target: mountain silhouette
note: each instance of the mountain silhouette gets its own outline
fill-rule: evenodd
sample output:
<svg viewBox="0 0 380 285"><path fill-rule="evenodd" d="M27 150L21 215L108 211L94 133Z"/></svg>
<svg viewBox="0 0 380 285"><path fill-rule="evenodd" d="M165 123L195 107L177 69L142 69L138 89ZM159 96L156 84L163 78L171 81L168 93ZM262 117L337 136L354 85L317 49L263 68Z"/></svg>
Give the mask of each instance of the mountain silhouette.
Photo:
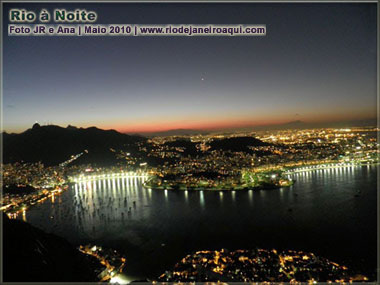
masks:
<svg viewBox="0 0 380 285"><path fill-rule="evenodd" d="M67 128L53 125L41 126L35 123L33 127L20 134L13 134L3 133L3 159L4 163L25 162L36 162L40 161L46 165L57 165L67 160L72 156L83 152L85 154L80 158L82 163L91 163L102 164L113 163L117 160L114 153L110 149L127 149L136 145L136 143L146 141L145 138L138 136L132 136L120 133L114 130L102 130L95 127L83 128L74 127L69 125Z"/></svg>

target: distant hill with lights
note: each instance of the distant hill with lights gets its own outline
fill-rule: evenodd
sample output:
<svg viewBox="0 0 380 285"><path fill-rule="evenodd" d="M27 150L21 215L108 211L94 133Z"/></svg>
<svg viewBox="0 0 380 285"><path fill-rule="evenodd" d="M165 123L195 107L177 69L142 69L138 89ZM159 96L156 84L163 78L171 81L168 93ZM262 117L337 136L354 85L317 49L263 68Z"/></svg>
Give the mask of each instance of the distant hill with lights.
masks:
<svg viewBox="0 0 380 285"><path fill-rule="evenodd" d="M3 133L3 163L26 162L36 162L40 161L46 165L57 165L66 161L72 157L81 153L85 153L80 159L81 163L92 163L111 164L116 162L116 158L111 149L124 149L130 147L135 147L136 143L146 141L146 138L139 136L126 135L113 130L102 130L95 127L84 128L80 128L69 126L65 128L53 125L41 126L36 123L33 127L19 134L13 134Z"/></svg>
<svg viewBox="0 0 380 285"><path fill-rule="evenodd" d="M355 120L351 120L332 122L308 122L300 120L295 120L283 123L273 124L256 125L253 121L251 127L250 125L243 127L233 127L217 129L207 130L183 129L173 129L164 131L156 132L145 132L140 134L149 137L155 137L178 136L187 136L200 135L228 133L243 132L268 131L293 129L298 130L303 129L326 128L340 128L363 127L373 127L377 126L377 118L371 118L367 119Z"/></svg>

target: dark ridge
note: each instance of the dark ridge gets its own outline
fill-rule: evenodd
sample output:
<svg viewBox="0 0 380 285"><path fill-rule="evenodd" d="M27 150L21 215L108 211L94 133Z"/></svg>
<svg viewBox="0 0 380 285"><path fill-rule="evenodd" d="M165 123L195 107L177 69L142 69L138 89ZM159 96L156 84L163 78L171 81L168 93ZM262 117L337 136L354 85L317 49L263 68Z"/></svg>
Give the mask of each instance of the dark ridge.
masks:
<svg viewBox="0 0 380 285"><path fill-rule="evenodd" d="M17 220L10 220L3 212L3 269L5 282L94 282L98 281L96 272L104 268L96 259L81 253L65 239L52 234L48 234L37 228L27 223Z"/></svg>
<svg viewBox="0 0 380 285"><path fill-rule="evenodd" d="M81 158L82 163L114 163L116 160L115 154L109 149L124 149L139 142L145 141L145 138L138 136L132 136L120 133L114 130L102 130L95 127L85 128L77 128L69 125L67 128L51 125L43 126L36 124L33 127L20 134L11 134L3 133L3 159L4 163L11 163L23 161L26 162L36 162L40 161L46 165L57 165L69 159L73 155L78 154L87 150L86 154Z"/></svg>

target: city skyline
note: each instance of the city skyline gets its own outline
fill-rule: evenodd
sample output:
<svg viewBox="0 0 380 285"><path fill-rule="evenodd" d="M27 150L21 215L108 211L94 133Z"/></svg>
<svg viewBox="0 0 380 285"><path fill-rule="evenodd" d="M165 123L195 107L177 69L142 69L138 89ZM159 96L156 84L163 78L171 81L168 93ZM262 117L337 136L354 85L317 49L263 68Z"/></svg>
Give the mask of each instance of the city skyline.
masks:
<svg viewBox="0 0 380 285"><path fill-rule="evenodd" d="M317 4L313 3L281 4L256 3L222 4L131 4L123 3L115 5L99 4L65 4L61 7L68 9L80 8L97 11L98 17L97 24L119 23L222 24L266 24L268 34L264 37L14 37L7 36L7 21L4 25L3 130L9 132L19 132L31 127L35 121L65 126L70 124L80 127L94 126L131 133L157 132L173 129L192 129L207 130L281 124L299 120L308 123L323 123L372 119L376 118L376 3ZM6 3L2 14L7 20L10 7L22 7L39 12L42 5ZM44 4L44 8L53 9L56 5Z"/></svg>

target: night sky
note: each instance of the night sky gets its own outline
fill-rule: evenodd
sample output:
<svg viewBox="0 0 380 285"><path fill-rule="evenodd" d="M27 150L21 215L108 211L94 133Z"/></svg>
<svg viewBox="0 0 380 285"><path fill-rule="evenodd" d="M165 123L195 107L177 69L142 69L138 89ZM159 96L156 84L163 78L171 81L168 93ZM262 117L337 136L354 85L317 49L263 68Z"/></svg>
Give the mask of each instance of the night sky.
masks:
<svg viewBox="0 0 380 285"><path fill-rule="evenodd" d="M31 127L34 122L58 124L65 127L69 124L81 127L95 126L107 129L112 128L124 132L139 132L164 130L180 128L201 129L213 129L284 123L297 120L308 122L329 122L376 118L376 3L300 3L280 4L276 3L222 4L173 4L165 3L147 4L109 3L89 4L16 4L4 3L3 88L3 129L8 132L20 132ZM98 24L266 24L268 34L264 37L34 37L7 37L8 13L10 6L32 10L38 14L42 7L52 12L56 7L71 10L79 8L98 12Z"/></svg>

